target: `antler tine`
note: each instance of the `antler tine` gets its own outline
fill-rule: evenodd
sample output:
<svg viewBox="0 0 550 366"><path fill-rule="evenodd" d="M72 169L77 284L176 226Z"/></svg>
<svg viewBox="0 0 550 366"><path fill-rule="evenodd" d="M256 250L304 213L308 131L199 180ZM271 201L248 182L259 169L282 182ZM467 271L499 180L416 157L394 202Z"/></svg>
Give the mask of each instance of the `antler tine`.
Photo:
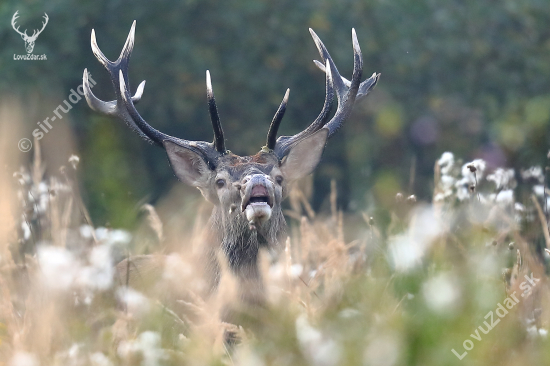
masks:
<svg viewBox="0 0 550 366"><path fill-rule="evenodd" d="M125 43L117 60L113 62L108 59L103 53L98 46L94 29L92 29L91 36L91 45L93 53L100 62L107 70L112 75L113 68L120 65L123 70L124 74L126 74L130 57L134 46L135 32L136 20L132 24L130 31L128 35Z"/></svg>
<svg viewBox="0 0 550 366"><path fill-rule="evenodd" d="M117 60L115 63L119 63L123 66L122 71L127 74L128 65L132 51L133 51L134 45L136 21L134 20L132 24L131 28L125 43Z"/></svg>
<svg viewBox="0 0 550 366"><path fill-rule="evenodd" d="M364 97L374 88L380 77L380 73L373 73L370 78L362 82L359 87L356 97L356 101ZM326 72L327 69L324 64L327 58L332 61L325 46L313 30L310 29L310 31L318 49L321 57L324 63L314 60L314 62L318 68L324 72ZM345 87L349 88L351 83L349 80L343 77L338 73L336 79L341 79L342 83L338 89ZM331 68L337 70L333 62L331 62ZM356 41L357 40L354 29L353 32Z"/></svg>
<svg viewBox="0 0 550 366"><path fill-rule="evenodd" d="M90 108L95 111L104 114L118 117L125 121L128 126L142 138L150 143L154 143L147 135L142 132L132 120L126 111L118 109L116 100L106 102L106 101L101 100L94 95L89 84L89 78L87 69L85 69L83 76L83 88L85 97ZM134 96L131 98L133 102L139 101L143 93L145 81L141 82Z"/></svg>
<svg viewBox="0 0 550 366"><path fill-rule="evenodd" d="M339 95L345 86L341 76L328 51L321 40L313 30L309 27L309 31L312 37L320 55L322 63L314 59L315 64L319 67L326 69L327 62L329 63L330 67L333 77L333 81L334 87Z"/></svg>
<svg viewBox="0 0 550 366"><path fill-rule="evenodd" d="M356 97L356 101L361 99L367 95L374 87L378 81L381 74L379 73L373 73L370 78L364 81L360 84L358 92ZM313 61L321 71L326 72L327 68L320 62L316 60ZM341 77L343 82L344 82L345 86L350 87L350 81L343 77Z"/></svg>
<svg viewBox="0 0 550 366"><path fill-rule="evenodd" d="M290 89L287 89L285 93L284 97L270 125L268 132L266 143L266 149L272 150L275 148L278 129L286 111L286 106L288 102L289 95Z"/></svg>
<svg viewBox="0 0 550 366"><path fill-rule="evenodd" d="M115 100L106 102L101 100L94 95L89 84L89 76L86 68L83 75L83 84L85 96L90 107L94 111L113 116L117 116L117 101ZM135 105L141 98L143 94L144 88L146 81L144 80L139 84L135 94L131 99Z"/></svg>
<svg viewBox="0 0 550 366"><path fill-rule="evenodd" d="M212 86L210 74L209 69L206 72L207 96L209 110L214 132L214 145L217 151L223 154L227 153L226 152L224 135L219 116L216 105L213 91Z"/></svg>
<svg viewBox="0 0 550 366"><path fill-rule="evenodd" d="M304 130L293 136L282 136L277 139L275 146L272 148L277 156L281 159L286 155L293 144L305 137L310 135L319 130L325 125L330 115L332 108L332 104L334 97L334 91L332 75L328 66L328 60L327 63L327 69L325 87L326 87L325 100L322 110L314 122ZM273 139L274 139L276 134L276 130Z"/></svg>
<svg viewBox="0 0 550 366"><path fill-rule="evenodd" d="M96 30L92 29L91 34L91 45L92 51L100 63L109 71L108 66L110 66L114 63L109 60L106 57L102 52L97 44L96 35L95 36L95 31Z"/></svg>
<svg viewBox="0 0 550 366"><path fill-rule="evenodd" d="M361 80L363 64L362 55L355 31L352 27L352 40L354 55L354 64L352 76L349 88L345 85L332 60L327 52L329 62L331 66L331 71L339 81L336 84L336 92L338 100L338 106L337 110L332 118L325 126L329 131L329 137L333 135L341 126L351 112L356 98Z"/></svg>

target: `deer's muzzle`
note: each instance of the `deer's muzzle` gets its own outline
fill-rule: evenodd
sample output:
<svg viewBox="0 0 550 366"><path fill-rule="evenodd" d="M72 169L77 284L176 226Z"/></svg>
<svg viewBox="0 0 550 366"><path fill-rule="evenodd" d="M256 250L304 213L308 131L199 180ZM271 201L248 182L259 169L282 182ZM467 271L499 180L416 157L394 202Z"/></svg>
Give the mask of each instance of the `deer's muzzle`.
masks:
<svg viewBox="0 0 550 366"><path fill-rule="evenodd" d="M245 214L247 219L251 225L261 225L271 217L272 210L274 202L274 189L273 184L269 178L262 174L255 174L245 178L245 179L241 189L241 196L242 198L241 209Z"/></svg>

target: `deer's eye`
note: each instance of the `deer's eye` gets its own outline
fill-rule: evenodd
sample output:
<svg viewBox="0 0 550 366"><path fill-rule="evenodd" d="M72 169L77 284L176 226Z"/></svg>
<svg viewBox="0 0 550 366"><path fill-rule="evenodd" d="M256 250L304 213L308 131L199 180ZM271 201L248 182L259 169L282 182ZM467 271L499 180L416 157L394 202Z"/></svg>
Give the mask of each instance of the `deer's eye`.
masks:
<svg viewBox="0 0 550 366"><path fill-rule="evenodd" d="M281 175L277 175L279 176L276 176L275 181L276 179L277 184L281 185L284 179Z"/></svg>
<svg viewBox="0 0 550 366"><path fill-rule="evenodd" d="M222 188L224 187L226 182L225 181L224 179L219 179L216 181L216 185L218 188Z"/></svg>

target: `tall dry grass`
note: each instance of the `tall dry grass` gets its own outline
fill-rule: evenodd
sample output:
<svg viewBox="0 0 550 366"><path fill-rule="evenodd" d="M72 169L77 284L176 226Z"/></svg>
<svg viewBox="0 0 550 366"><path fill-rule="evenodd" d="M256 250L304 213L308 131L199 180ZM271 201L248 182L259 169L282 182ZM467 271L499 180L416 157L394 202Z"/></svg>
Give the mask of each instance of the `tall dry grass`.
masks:
<svg viewBox="0 0 550 366"><path fill-rule="evenodd" d="M509 175L489 176L478 161L474 177L467 164L443 158L435 164L434 202L417 202L398 193L393 207L350 214L338 209L336 182L332 186L328 212L314 212L307 199L312 187L305 181L291 192L286 213L292 230L282 253L262 253L260 260L268 297L265 308L239 308L234 279L224 268L218 291L209 294L201 258L210 207L196 195L182 198L182 188L178 188L155 206L142 206L142 225L133 234L124 230L94 227L80 196L76 179L79 159L68 157L63 170L51 169L45 174L45 164L36 141L33 161L19 170L0 175L0 337L0 365L221 365L335 365L546 364L550 359L547 335L549 294L546 266L550 241L547 224L545 182L535 170L526 170L519 185ZM0 143L2 166L18 166L20 162L13 161L13 124L4 123L22 118L12 102L0 107ZM519 300L489 333L480 332L488 314L513 293ZM228 303L237 308L234 324L220 322L220 314ZM471 340L473 347L461 361L451 350L463 355L465 340ZM525 297L525 275L538 280ZM236 339L232 346L223 340L229 333ZM115 265L131 255L133 259L120 267ZM522 202L519 187L527 193ZM137 272L131 267L142 260Z"/></svg>

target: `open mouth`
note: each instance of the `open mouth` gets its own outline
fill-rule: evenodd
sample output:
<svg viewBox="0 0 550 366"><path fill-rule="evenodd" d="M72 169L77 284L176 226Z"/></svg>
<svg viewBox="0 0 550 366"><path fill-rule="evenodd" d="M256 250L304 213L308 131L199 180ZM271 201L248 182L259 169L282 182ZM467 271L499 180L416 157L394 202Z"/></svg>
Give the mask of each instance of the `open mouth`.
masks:
<svg viewBox="0 0 550 366"><path fill-rule="evenodd" d="M253 186L248 197L244 197L242 203L241 208L243 212L249 205L254 206L266 205L272 208L273 206L273 198L270 196L266 187L260 184L256 184L258 185Z"/></svg>

